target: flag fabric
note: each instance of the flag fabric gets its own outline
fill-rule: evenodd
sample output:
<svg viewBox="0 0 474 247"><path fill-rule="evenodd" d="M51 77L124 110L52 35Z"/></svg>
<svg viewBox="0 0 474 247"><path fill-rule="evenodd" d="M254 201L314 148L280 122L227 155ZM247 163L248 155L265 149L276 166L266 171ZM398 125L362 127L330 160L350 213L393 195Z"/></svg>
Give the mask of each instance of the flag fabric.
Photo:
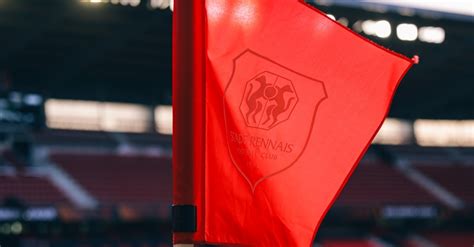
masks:
<svg viewBox="0 0 474 247"><path fill-rule="evenodd" d="M194 204L197 209L197 232L190 234L175 233L174 243L209 243L254 246L310 246L320 224L364 154L387 115L392 98L400 81L413 63L410 59L370 42L329 18L322 12L298 0L208 0L193 4L193 40L186 40L179 27L175 27L174 66L179 67L180 62L190 58L195 66L193 71L182 71L175 67L174 93L183 95L186 90L193 108L186 110L192 114L188 119L177 111L184 110L178 97L173 98L175 117L174 142L187 142L193 151L185 159L179 149L181 143L174 143L174 204ZM192 52L179 50L178 42L194 42ZM176 0L174 19L186 13ZM192 85L183 83L186 78L192 81ZM182 181L185 175L190 180Z"/></svg>

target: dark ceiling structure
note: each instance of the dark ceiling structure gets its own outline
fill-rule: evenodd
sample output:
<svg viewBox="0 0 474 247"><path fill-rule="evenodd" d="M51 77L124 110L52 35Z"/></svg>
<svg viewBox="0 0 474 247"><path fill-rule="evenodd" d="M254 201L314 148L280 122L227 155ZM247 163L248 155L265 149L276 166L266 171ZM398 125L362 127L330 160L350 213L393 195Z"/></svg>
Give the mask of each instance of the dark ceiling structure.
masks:
<svg viewBox="0 0 474 247"><path fill-rule="evenodd" d="M3 0L0 10L0 71L6 71L15 89L19 90L39 92L48 97L145 103L152 104L166 103L171 92L171 25L172 14L170 10L151 10L145 5L136 7L106 4L88 4L72 0Z"/></svg>
<svg viewBox="0 0 474 247"><path fill-rule="evenodd" d="M60 98L141 103L151 105L171 103L171 44L172 14L170 10L152 10L144 3L137 7L103 4L87 4L73 0L0 0L0 72L7 76L16 90L41 93L47 97ZM388 48L409 56L418 55L421 62L411 70L403 81L395 97L390 115L394 117L409 119L425 118L436 119L474 119L474 22L431 18L419 16L405 16L392 12L382 13L341 6L321 6L322 10L338 17L348 18L350 27L358 20L376 19L387 19L394 26L400 23L413 23L419 26L439 26L446 30L446 40L441 44L431 44L418 41L410 42L398 40L394 34L385 39L369 36L372 40Z"/></svg>

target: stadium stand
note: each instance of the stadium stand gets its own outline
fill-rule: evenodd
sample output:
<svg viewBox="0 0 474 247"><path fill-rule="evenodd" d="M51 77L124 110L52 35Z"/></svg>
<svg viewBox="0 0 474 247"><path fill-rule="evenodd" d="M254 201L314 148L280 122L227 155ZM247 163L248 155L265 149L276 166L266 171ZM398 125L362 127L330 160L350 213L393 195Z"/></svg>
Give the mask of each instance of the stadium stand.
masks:
<svg viewBox="0 0 474 247"><path fill-rule="evenodd" d="M382 148L389 152L398 159L406 160L415 163L424 162L422 163L439 164L446 164L446 162L454 162L460 158L456 154L457 149L442 147L425 147L414 145L387 145Z"/></svg>
<svg viewBox="0 0 474 247"><path fill-rule="evenodd" d="M105 132L83 131L76 131L54 130L46 130L34 134L34 139L35 143L39 143L42 145L67 146L81 146L95 144L93 145L100 146L106 148L115 148L118 143L112 138L110 134Z"/></svg>
<svg viewBox="0 0 474 247"><path fill-rule="evenodd" d="M159 157L131 156L124 156L105 154L52 154L51 159L66 171L88 191L98 199L101 204L118 204L125 203L138 205L143 204L165 203L169 205L171 201L171 162L169 158Z"/></svg>
<svg viewBox="0 0 474 247"><path fill-rule="evenodd" d="M418 186L409 180L398 170L383 163L375 164L370 164L362 163L356 170L343 191L339 199L336 203L337 205L352 206L380 206L388 204L437 204L440 202L428 192Z"/></svg>
<svg viewBox="0 0 474 247"><path fill-rule="evenodd" d="M404 240L402 244L401 245L401 246L406 247L423 247L423 245L420 245L418 241L411 239L407 239L405 240Z"/></svg>
<svg viewBox="0 0 474 247"><path fill-rule="evenodd" d="M52 0L0 0L0 184L0 247L171 247L171 132L163 131L161 119L171 128L171 115L159 116L157 109L162 106L171 110L172 12L158 8L168 0L80 0L74 1ZM323 222L316 236L314 247L362 247L385 246L420 247L451 247L474 246L474 141L472 131L474 111L472 55L474 39L472 16L461 16L420 9L367 6L361 7L340 6L335 2L353 4L378 1L332 1L304 0L315 4L342 24L381 45L409 56L418 55L420 60L401 83L389 115L394 124L384 142L374 142ZM106 114L104 104L132 104L147 112L141 120L127 110ZM385 38L374 36L363 28L382 20L389 22L391 35ZM73 110L62 104L66 101L83 101L101 105L96 113L87 108ZM420 135L420 120L451 122ZM416 27L416 40L402 40L399 36L400 25ZM442 31L442 41L438 43L422 39L423 31L433 29ZM37 212L36 216L55 211L54 217L26 218L27 212ZM51 111L51 102L60 103L62 111ZM461 0L448 3L452 8ZM12 209L19 214L10 217Z"/></svg>
<svg viewBox="0 0 474 247"><path fill-rule="evenodd" d="M435 232L427 234L424 237L436 245L433 246L444 247L453 247L460 246L458 247L467 246L473 246L474 242L474 232Z"/></svg>
<svg viewBox="0 0 474 247"><path fill-rule="evenodd" d="M14 198L29 205L38 205L61 204L65 204L69 203L65 196L45 178L29 175L0 175L0 199Z"/></svg>
<svg viewBox="0 0 474 247"><path fill-rule="evenodd" d="M429 177L435 180L445 188L460 198L466 203L470 204L474 204L474 166L452 165L417 165L416 168L421 171Z"/></svg>
<svg viewBox="0 0 474 247"><path fill-rule="evenodd" d="M377 241L362 239L348 239L346 240L342 239L338 239L336 240L326 240L320 245L323 247L382 247L385 245L382 245L376 242Z"/></svg>

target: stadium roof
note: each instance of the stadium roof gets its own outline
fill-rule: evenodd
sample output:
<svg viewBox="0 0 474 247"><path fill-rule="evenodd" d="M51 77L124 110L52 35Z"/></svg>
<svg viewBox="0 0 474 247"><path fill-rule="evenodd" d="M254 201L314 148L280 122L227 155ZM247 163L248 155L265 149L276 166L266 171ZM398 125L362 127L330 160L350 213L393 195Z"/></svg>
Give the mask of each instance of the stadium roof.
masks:
<svg viewBox="0 0 474 247"><path fill-rule="evenodd" d="M474 21L474 2L471 0L429 0L431 1L423 0L315 0L312 2L320 3L327 5L332 4L344 6L349 6L381 11L397 11L403 13L416 13L427 16L437 17L451 19L456 19L468 21Z"/></svg>
<svg viewBox="0 0 474 247"><path fill-rule="evenodd" d="M150 9L144 1L138 7L115 5L109 3L97 4L89 4L78 1L50 0L0 0L0 72L7 76L16 90L35 91L55 98L99 100L142 103L155 105L171 103L171 11ZM411 70L401 85L395 98L391 117L411 119L421 118L474 119L474 91L472 61L474 54L474 27L473 22L461 19L439 18L435 16L427 17L417 13L408 16L395 12L369 11L365 9L336 5L319 7L334 15L336 19L346 18L350 27L365 20L387 20L391 26L391 35L386 38L367 36L375 41L393 50L398 51L408 56L420 55L420 63ZM414 24L418 27L441 27L446 33L444 42L437 44L416 41L401 41L396 34L396 26L403 23Z"/></svg>

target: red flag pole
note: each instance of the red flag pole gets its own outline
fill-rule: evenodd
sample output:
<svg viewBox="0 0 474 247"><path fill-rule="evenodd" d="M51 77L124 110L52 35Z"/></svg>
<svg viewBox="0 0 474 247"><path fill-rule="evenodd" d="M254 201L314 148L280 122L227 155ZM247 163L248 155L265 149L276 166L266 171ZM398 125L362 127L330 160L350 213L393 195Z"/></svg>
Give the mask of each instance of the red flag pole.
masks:
<svg viewBox="0 0 474 247"><path fill-rule="evenodd" d="M173 118L173 208L173 243L181 247L193 246L193 240L200 231L198 222L202 222L203 210L196 207L201 197L202 172L203 148L204 137L203 133L204 109L204 75L205 65L204 55L205 49L204 34L204 1L175 0L173 16L172 69L173 84L172 88Z"/></svg>

